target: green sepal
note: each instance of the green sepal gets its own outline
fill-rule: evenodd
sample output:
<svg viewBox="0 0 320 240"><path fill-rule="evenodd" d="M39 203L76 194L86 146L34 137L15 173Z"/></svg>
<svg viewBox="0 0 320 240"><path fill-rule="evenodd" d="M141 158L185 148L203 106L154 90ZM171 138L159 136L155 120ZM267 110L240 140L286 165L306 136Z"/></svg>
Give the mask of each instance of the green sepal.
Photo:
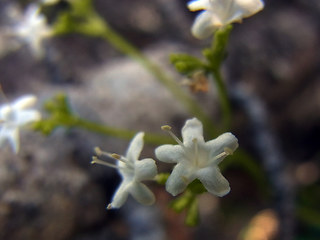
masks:
<svg viewBox="0 0 320 240"><path fill-rule="evenodd" d="M156 175L155 180L158 184L165 185L166 182L170 175L170 173L160 173Z"/></svg>
<svg viewBox="0 0 320 240"><path fill-rule="evenodd" d="M193 194L197 195L207 192L206 188L203 185L200 181L201 180L196 179L188 185L187 189L191 191Z"/></svg>
<svg viewBox="0 0 320 240"><path fill-rule="evenodd" d="M170 57L170 61L175 67L178 72L185 75L189 76L193 73L198 70L203 70L205 69L205 65L201 60L194 56L187 54L171 54Z"/></svg>
<svg viewBox="0 0 320 240"><path fill-rule="evenodd" d="M193 197L191 202L190 202L185 221L185 224L188 226L192 226L190 227L197 226L199 223L199 216L198 201L196 197Z"/></svg>
<svg viewBox="0 0 320 240"><path fill-rule="evenodd" d="M174 200L170 203L170 207L175 211L179 213L181 212L185 209L189 207L193 200L194 196L191 191L185 191L185 193L184 193L176 199Z"/></svg>

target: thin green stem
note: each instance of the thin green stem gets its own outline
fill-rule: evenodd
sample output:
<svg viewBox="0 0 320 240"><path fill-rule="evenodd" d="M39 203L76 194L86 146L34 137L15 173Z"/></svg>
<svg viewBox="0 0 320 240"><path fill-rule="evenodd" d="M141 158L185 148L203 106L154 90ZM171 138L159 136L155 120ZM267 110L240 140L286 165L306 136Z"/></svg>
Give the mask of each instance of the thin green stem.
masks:
<svg viewBox="0 0 320 240"><path fill-rule="evenodd" d="M224 127L226 130L230 129L231 123L231 106L228 95L227 90L225 85L221 74L220 69L214 69L212 73L213 73L213 78L215 82L218 92L220 102L222 111Z"/></svg>
<svg viewBox="0 0 320 240"><path fill-rule="evenodd" d="M130 140L137 133L136 131L117 128L107 126L103 125L83 119L77 117L74 121L70 121L72 122L72 126L69 127L78 127L87 130L91 132L95 132L101 134L118 138ZM144 141L149 144L156 145L158 145L172 143L172 139L170 137L163 135L157 134L145 133Z"/></svg>

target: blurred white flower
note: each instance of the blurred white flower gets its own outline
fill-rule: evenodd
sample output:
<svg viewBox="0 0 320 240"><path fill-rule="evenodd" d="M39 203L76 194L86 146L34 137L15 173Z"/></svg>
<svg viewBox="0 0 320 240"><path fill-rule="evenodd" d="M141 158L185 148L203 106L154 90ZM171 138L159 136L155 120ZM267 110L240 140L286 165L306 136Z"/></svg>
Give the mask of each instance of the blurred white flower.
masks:
<svg viewBox="0 0 320 240"><path fill-rule="evenodd" d="M42 3L52 5L50 4L54 4L60 1L58 0L41 0Z"/></svg>
<svg viewBox="0 0 320 240"><path fill-rule="evenodd" d="M51 28L47 25L45 17L41 14L38 6L32 3L26 10L23 16L17 24L13 28L13 34L18 37L21 41L25 43L29 46L36 57L41 58L43 55L43 50L42 41L46 38L50 37L52 34Z"/></svg>
<svg viewBox="0 0 320 240"><path fill-rule="evenodd" d="M192 33L196 38L203 39L209 37L213 33L220 28L225 26L233 22L241 22L243 18L249 17L262 10L264 6L264 2L261 0L195 0L188 3L188 7L190 11L194 11L205 10L197 16L194 23L192 27Z"/></svg>
<svg viewBox="0 0 320 240"><path fill-rule="evenodd" d="M208 192L221 197L229 193L230 189L228 181L224 178L217 165L228 155L232 154L238 146L238 141L236 137L230 133L225 133L213 140L205 142L203 136L203 129L202 124L198 119L194 118L187 121L182 129L182 134L183 142L180 141L171 131L169 126L163 126L162 129L168 131L171 136L178 142L178 145L162 145L155 150L156 157L161 161L168 163L177 163L168 179L166 183L166 190L174 196L184 191L190 182L196 179L200 180Z"/></svg>
<svg viewBox="0 0 320 240"><path fill-rule="evenodd" d="M19 98L12 103L4 104L0 106L0 147L2 147L6 141L9 141L15 153L18 153L19 149L19 128L22 126L35 121L40 120L41 116L39 111L30 108L36 103L37 99L34 95L26 95Z"/></svg>
<svg viewBox="0 0 320 240"><path fill-rule="evenodd" d="M122 177L122 181L116 192L113 197L112 202L108 205L108 209L116 208L120 208L124 204L128 197L129 193L140 203L146 205L150 205L154 203L155 199L154 195L145 184L141 183L141 181L148 180L153 180L157 174L157 169L154 159L149 158L138 160L140 154L143 147L143 141L144 133L140 132L133 138L130 144L125 157L117 154L110 154L110 153L101 151L99 148L95 148L95 151L98 156L105 156L110 157L117 160L117 164L112 164L94 157L91 163L96 163L104 165L118 169L119 172Z"/></svg>

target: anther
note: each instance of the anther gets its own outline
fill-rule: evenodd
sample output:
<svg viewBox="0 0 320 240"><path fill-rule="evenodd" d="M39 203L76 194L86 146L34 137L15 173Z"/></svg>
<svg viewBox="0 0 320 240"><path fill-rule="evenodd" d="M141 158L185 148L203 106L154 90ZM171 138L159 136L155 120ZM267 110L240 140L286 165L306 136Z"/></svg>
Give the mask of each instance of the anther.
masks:
<svg viewBox="0 0 320 240"><path fill-rule="evenodd" d="M112 208L111 202L109 205L108 203L107 210L113 209Z"/></svg>
<svg viewBox="0 0 320 240"><path fill-rule="evenodd" d="M172 138L182 147L185 148L184 144L183 144L179 138L171 131L171 127L169 125L165 125L161 127L162 130L167 131Z"/></svg>
<svg viewBox="0 0 320 240"><path fill-rule="evenodd" d="M113 152L110 156L115 159L120 160L122 160L122 157L118 154L114 153Z"/></svg>
<svg viewBox="0 0 320 240"><path fill-rule="evenodd" d="M161 126L161 129L165 131L170 131L171 129L172 128L168 125L163 125L165 126Z"/></svg>
<svg viewBox="0 0 320 240"><path fill-rule="evenodd" d="M103 152L102 151L99 147L95 147L94 150L95 153L99 156L101 156Z"/></svg>

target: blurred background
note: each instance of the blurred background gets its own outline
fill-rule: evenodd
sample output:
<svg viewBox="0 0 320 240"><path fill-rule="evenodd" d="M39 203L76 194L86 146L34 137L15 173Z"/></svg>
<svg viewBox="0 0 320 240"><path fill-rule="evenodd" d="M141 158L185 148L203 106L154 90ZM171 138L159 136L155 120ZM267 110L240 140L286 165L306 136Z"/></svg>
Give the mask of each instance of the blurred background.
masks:
<svg viewBox="0 0 320 240"><path fill-rule="evenodd" d="M119 210L105 210L121 179L114 169L90 165L93 147L98 146L108 151L124 154L128 145L127 141L92 133L79 129L58 129L47 137L32 131L23 131L21 135L21 151L15 156L9 147L1 149L0 165L0 239L21 240L37 239L56 240L181 239L220 239L268 240L275 239L320 240L320 193L319 178L320 142L318 138L320 131L320 0L270 0L265 2L265 10L234 26L228 46L228 54L223 70L233 107L233 122L231 131L238 137L241 148L250 156L251 161L238 163L236 153L228 164L228 157L222 164L224 176L229 180L232 191L222 199L208 194L201 194L199 207L201 223L196 227L186 227L184 223L185 213L176 213L168 207L172 198L162 187L152 183L148 184L156 194L157 203L150 207L141 206L131 199ZM57 93L66 93L75 112L82 117L111 126L161 134L160 126L170 124L178 136L186 119L192 117L158 81L140 65L117 51L101 39L75 34L49 38L44 41L45 55L41 58L35 57L30 48L6 33L12 27L14 12L23 12L31 1L0 0L0 82L5 96L1 96L2 103L28 93L33 93L39 97L38 107ZM186 7L187 0L92 0L100 15L116 30L166 71L173 75L179 83L185 78L177 73L169 62L169 53L189 53L201 57L201 49L210 45L210 40L198 41L191 36L190 29L196 14L190 13ZM208 92L193 93L183 86L206 110L215 119L219 118L219 106L215 86L210 84ZM54 21L56 12L69 6L66 2L60 0L46 17L50 24ZM142 157L153 156L154 146L148 144L142 153ZM160 171L169 171L171 166L159 164Z"/></svg>

